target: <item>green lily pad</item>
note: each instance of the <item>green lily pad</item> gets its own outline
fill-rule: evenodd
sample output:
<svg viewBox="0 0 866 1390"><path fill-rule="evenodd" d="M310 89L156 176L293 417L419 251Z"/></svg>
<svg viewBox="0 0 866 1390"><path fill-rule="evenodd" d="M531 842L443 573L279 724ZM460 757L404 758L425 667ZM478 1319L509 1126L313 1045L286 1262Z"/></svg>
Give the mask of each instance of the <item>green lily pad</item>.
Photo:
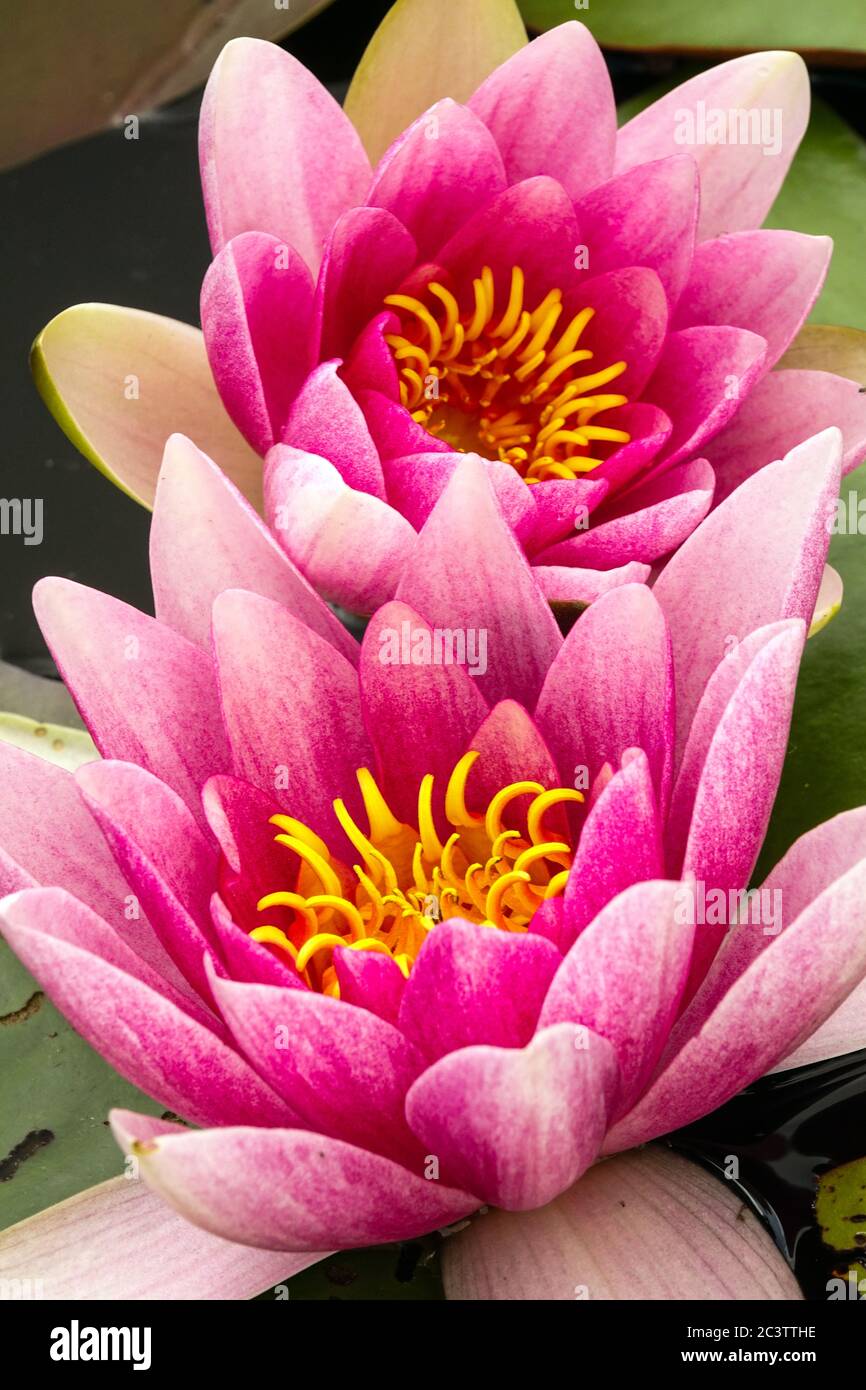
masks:
<svg viewBox="0 0 866 1390"><path fill-rule="evenodd" d="M562 0L518 0L526 24L533 29L545 30L570 19L579 19L589 27L600 44L617 49L681 52L795 49L807 55L864 53L866 45L862 0L827 0L820 6L809 0L789 0L783 4L758 3L754 0L729 0L723 5L696 4L694 0L656 0L651 6L644 0Z"/></svg>
<svg viewBox="0 0 866 1390"><path fill-rule="evenodd" d="M821 1175L818 1181L815 1206L816 1216L824 1244L839 1252L866 1249L866 1156L838 1166Z"/></svg>

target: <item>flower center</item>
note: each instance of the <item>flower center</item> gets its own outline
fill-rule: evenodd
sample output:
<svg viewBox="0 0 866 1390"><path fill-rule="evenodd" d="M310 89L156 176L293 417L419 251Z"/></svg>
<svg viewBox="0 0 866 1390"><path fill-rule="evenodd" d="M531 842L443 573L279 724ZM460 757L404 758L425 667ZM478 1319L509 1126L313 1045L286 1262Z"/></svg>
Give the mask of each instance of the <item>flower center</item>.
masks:
<svg viewBox="0 0 866 1390"><path fill-rule="evenodd" d="M543 825L555 806L584 800L580 791L558 788L547 791L535 781L518 781L503 788L492 797L483 815L468 811L465 798L466 780L479 754L473 750L460 759L448 780L444 814L453 831L443 844L436 828L432 806L434 775L424 776L417 795L417 827L398 822L366 767L356 773L370 827L366 835L351 817L342 799L332 803L339 822L362 861L349 870L308 826L282 813L271 818L281 832L274 838L297 856L293 887L268 894L259 901L257 910L288 909L286 924L257 926L250 934L257 941L282 949L311 988L336 996L340 993L332 958L335 947L377 951L390 956L407 977L428 933L441 921L456 916L506 931L523 932L543 900L562 894L572 860L571 838L562 809L558 814L559 832L551 832ZM516 817L518 799L531 798L524 816ZM502 822L508 817L524 826L520 830Z"/></svg>
<svg viewBox="0 0 866 1390"><path fill-rule="evenodd" d="M384 303L400 317L401 332L385 335L399 370L401 400L416 422L460 451L470 451L511 464L527 483L574 477L598 467L612 447L630 442L628 432L595 421L605 412L627 403L625 395L597 393L627 370L624 360L588 372L585 368L594 353L577 345L595 310L586 306L561 328L562 290L552 289L533 310L526 306L523 270L513 266L507 305L497 316L494 274L487 265L473 282L474 306L463 314L455 296L438 281L429 281L420 298L400 293L387 296Z"/></svg>

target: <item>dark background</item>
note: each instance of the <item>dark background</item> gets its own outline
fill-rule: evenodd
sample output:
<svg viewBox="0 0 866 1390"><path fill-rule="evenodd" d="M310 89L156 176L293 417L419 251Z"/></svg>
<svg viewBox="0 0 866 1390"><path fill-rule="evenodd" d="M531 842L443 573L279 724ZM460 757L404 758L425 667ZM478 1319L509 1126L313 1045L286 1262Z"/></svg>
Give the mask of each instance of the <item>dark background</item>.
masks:
<svg viewBox="0 0 866 1390"><path fill-rule="evenodd" d="M3 439L0 457L0 497L43 497L44 539L40 546L25 546L21 537L4 537L0 550L0 656L41 674L54 672L29 607L32 584L44 574L60 574L108 591L142 608L151 609L147 564L148 512L127 498L76 452L44 407L29 377L28 356L31 340L52 317L75 302L117 302L197 323L199 287L210 256L198 181L196 130L200 91L141 120L139 141L126 140L119 127L45 155L29 164L0 175L0 225L3 229L3 297L0 399ZM369 39L391 0L337 0L284 44L341 97ZM618 102L685 65L663 57L608 53ZM814 88L851 123L864 129L863 79L835 68L813 71Z"/></svg>

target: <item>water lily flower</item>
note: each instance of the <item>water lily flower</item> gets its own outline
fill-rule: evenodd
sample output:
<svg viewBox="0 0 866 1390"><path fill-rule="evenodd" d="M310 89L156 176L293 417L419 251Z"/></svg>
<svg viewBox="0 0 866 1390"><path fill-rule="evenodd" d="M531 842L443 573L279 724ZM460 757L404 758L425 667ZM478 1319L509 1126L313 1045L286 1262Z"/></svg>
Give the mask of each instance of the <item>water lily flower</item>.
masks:
<svg viewBox="0 0 866 1390"><path fill-rule="evenodd" d="M200 122L201 172L213 253L201 295L202 333L150 314L95 306L71 310L51 323L35 345L35 372L50 405L80 447L140 499L150 501L165 439L175 429L190 435L260 504L263 468L266 514L282 546L323 596L366 614L397 593L407 555L465 451L483 458L506 514L550 600L586 604L621 580L645 578L734 487L818 429L837 424L845 435L846 469L866 450L866 404L855 383L825 372L774 369L820 293L831 250L830 238L761 228L807 124L810 92L805 65L795 53L748 54L690 79L618 130L611 85L601 53L586 27L571 21L525 45L512 0L481 5L400 0L370 45L343 110L303 66L274 44L237 39L224 48L206 88ZM724 139L706 131L720 111L741 121ZM759 120L769 111L777 121L768 145ZM350 116L366 136L373 165Z"/></svg>
<svg viewBox="0 0 866 1390"><path fill-rule="evenodd" d="M466 1219L484 1205L558 1221L556 1204L594 1163L700 1117L771 1068L863 1045L866 900L865 809L848 812L799 839L763 885L784 904L772 928L680 911L694 884L727 896L749 883L780 776L800 655L827 551L826 504L839 487L841 434L828 430L747 480L685 543L654 588L627 583L602 596L563 638L480 460L464 458L424 525L397 597L376 612L359 647L295 573L236 489L193 446L171 453L158 488L151 545L156 618L65 579L41 580L34 597L41 628L103 758L71 773L4 744L0 832L0 917L6 939L73 1024L120 1072L189 1124L115 1111L113 1131L149 1186L193 1224L223 1240L260 1248L270 1276L276 1251L291 1252L291 1268L320 1251L410 1237ZM610 1183L623 1173L648 1221L654 1186L676 1247L675 1193L724 1224L728 1203L672 1160L602 1163L593 1232L605 1223ZM797 1296L752 1230L741 1296ZM431 635L483 629L486 659L472 676L459 660L435 659ZM484 1283L464 1244L454 1288ZM730 1286L723 1259L713 1288ZM761 546L746 542L760 516ZM409 632L408 658L392 645ZM245 573L262 592L239 588Z"/></svg>

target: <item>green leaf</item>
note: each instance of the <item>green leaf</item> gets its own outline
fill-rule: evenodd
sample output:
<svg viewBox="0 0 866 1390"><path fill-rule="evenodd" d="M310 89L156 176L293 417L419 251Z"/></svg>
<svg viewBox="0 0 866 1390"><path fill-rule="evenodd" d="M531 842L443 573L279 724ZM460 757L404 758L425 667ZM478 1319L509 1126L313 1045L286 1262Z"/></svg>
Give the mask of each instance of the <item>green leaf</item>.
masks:
<svg viewBox="0 0 866 1390"><path fill-rule="evenodd" d="M824 1244L839 1252L856 1250L866 1248L866 1156L838 1166L822 1174L818 1180L815 1211Z"/></svg>
<svg viewBox="0 0 866 1390"><path fill-rule="evenodd" d="M350 1250L331 1256L290 1279L288 1283L290 1300L361 1301L443 1300L444 1295L435 1243L429 1238L423 1241ZM280 1296L271 1292L262 1296L264 1301L277 1300Z"/></svg>
<svg viewBox="0 0 866 1390"><path fill-rule="evenodd" d="M866 663L862 660L866 646L866 464L844 480L840 495L842 519L848 533L833 536L828 561L839 571L845 587L842 609L830 624L807 643L797 688L790 740L776 803L754 882L758 882L801 834L838 813L866 803L866 741L863 736L863 711L866 706Z"/></svg>
<svg viewBox="0 0 866 1390"><path fill-rule="evenodd" d="M728 0L723 4L696 4L694 0L657 0L652 4L638 0L518 0L528 27L544 30L571 19L579 19L589 27L600 44L615 48L674 52L759 50L764 49L796 49L809 55L865 52L866 42L862 0L826 0L819 6L812 0L789 0L785 3L766 4L751 0Z"/></svg>

